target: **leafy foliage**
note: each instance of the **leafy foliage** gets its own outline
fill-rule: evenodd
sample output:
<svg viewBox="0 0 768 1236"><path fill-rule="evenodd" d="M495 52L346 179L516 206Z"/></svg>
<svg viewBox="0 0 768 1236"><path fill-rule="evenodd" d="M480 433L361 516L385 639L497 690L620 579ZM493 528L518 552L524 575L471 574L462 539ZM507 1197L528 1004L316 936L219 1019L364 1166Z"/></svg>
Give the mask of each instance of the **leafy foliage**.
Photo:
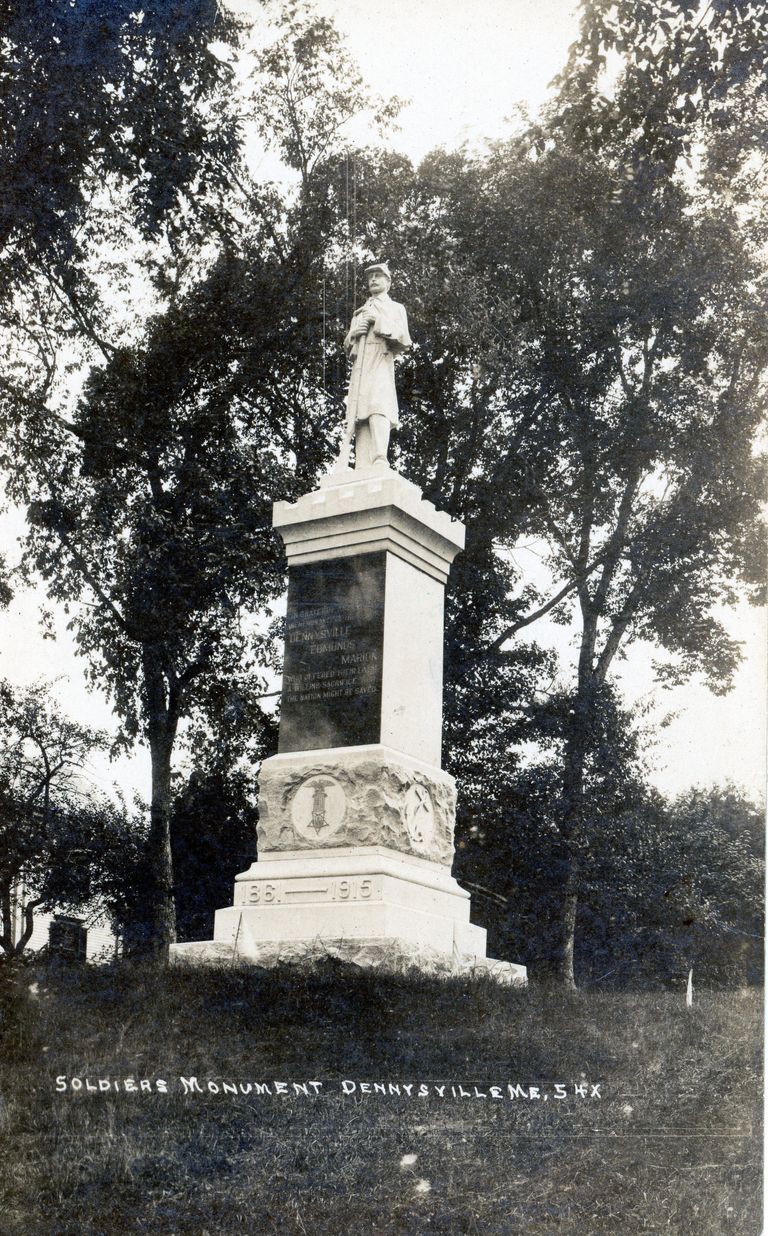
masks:
<svg viewBox="0 0 768 1236"><path fill-rule="evenodd" d="M598 823L596 846L599 856L588 872L580 923L585 965L593 978L601 978L604 972L615 979L654 982L681 981L691 967L699 983L734 986L761 980L764 928L763 895L765 875L763 818L759 807L733 786L693 790L668 803L652 795L634 802L628 811Z"/></svg>
<svg viewBox="0 0 768 1236"><path fill-rule="evenodd" d="M768 95L768 16L760 0L715 0L701 5L697 0L584 0L580 36L572 48L555 105L557 123L578 143L622 158L625 179L673 170L681 159L690 159L697 144L706 143L710 174L718 165L721 176L730 177L752 150L764 148Z"/></svg>
<svg viewBox="0 0 768 1236"><path fill-rule="evenodd" d="M260 56L256 71L259 81L252 102L252 114L258 131L266 141L278 147L287 166L300 172L305 190L320 161L334 153L345 125L365 112L380 130L389 128L402 104L396 99L383 100L372 95L347 49L343 38L333 23L293 1L279 8L278 36Z"/></svg>
<svg viewBox="0 0 768 1236"><path fill-rule="evenodd" d="M176 36L188 55L195 90L183 78L166 89L163 74L176 73L173 45L143 21L128 19L150 43L131 71L152 73L163 120L151 126L158 143L150 173L164 183L149 229L142 214L148 160L130 138L122 182L94 139L89 143L93 165L79 171L104 177L112 192L90 203L78 197L85 242L69 254L79 295L49 295L37 270L32 291L17 278L5 298L13 342L2 387L5 452L13 496L27 504L31 524L28 563L45 579L52 597L71 607L76 641L93 679L109 689L122 724L120 741L146 740L152 756L152 801L147 853L138 877L147 921L134 930L163 955L174 935L169 821L173 756L182 722L199 734L206 724L229 727L235 714L251 733L251 756L258 758L258 736L270 728L258 705L276 654L270 607L283 589L283 551L271 528L271 502L305 487L331 449L325 432L330 404L318 388L322 358L311 359L316 310L309 293L321 265L323 212L312 204L307 177L332 136L364 100L358 76L329 82L321 129L301 130L308 160L299 200L251 180L240 148L225 145L238 133L238 120L220 93L225 70L205 41L230 29L206 25L204 5L185 18ZM338 39L327 22L298 23L288 15L287 25L308 82L326 81ZM254 93L261 109L272 99L271 130L280 134L284 55L263 56ZM170 132L183 160L162 172ZM125 103L141 112L135 132L148 123L141 89ZM134 307L132 288L149 295L150 314ZM102 253L96 227L114 243L110 256ZM189 110L204 118L203 129L194 129ZM188 107L177 115L179 89Z"/></svg>
<svg viewBox="0 0 768 1236"><path fill-rule="evenodd" d="M179 195L198 189L201 175L221 178L220 161L227 163L234 153L234 132L215 103L231 74L209 46L218 38L233 37L234 23L215 0L191 0L135 5L129 0L75 0L63 5L51 0L8 0L3 11L0 102L5 138L0 155L0 177L5 188L0 223L4 263L46 262L60 279L76 278L78 258L83 257L77 234L99 177L128 186L132 209L143 230L156 231Z"/></svg>
<svg viewBox="0 0 768 1236"><path fill-rule="evenodd" d="M764 835L761 810L734 787L691 790L672 802L647 788L637 753L643 737L616 713L599 758L592 760L587 782L591 826L578 851L581 880L575 935L574 973L579 983L611 987L682 986L691 967L698 984L734 987L761 981L763 942ZM480 796L464 790L458 837L457 872L471 891L476 913L489 932L489 951L527 963L534 980L547 975L549 958L557 940L561 907L557 878L566 879L570 859L559 833L558 771L555 760L529 764L503 780L495 778Z"/></svg>
<svg viewBox="0 0 768 1236"><path fill-rule="evenodd" d="M24 691L16 691L5 681L0 684L0 712L2 739L0 754L0 893L2 920L0 942L6 959L20 956L32 935L35 911L86 905L112 914L125 903L127 886L139 852L139 840L124 811L91 791L81 774L91 753L105 744L105 736L64 716L51 700L43 683ZM22 921L18 934L12 928L16 912Z"/></svg>
<svg viewBox="0 0 768 1236"><path fill-rule="evenodd" d="M182 791L174 800L171 822L171 839L176 890L177 929L180 940L212 939L215 911L231 902L235 876L249 867L256 857L256 826L258 816L248 775L240 770L220 770L195 771Z"/></svg>

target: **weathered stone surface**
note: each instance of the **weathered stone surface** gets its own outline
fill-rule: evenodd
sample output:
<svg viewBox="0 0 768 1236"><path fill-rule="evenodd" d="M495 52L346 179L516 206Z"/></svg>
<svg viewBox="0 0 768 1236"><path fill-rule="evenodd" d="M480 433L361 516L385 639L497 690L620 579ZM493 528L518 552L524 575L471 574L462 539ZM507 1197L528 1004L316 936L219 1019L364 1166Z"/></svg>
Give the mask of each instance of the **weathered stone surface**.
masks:
<svg viewBox="0 0 768 1236"><path fill-rule="evenodd" d="M355 967L404 974L414 970L439 977L469 976L479 978L488 977L504 985L525 986L527 982L526 967L509 962L458 954L451 955L414 947L410 942L396 939L380 940L340 940L280 942L253 945L249 940L245 948L237 942L233 945L210 942L198 942L171 946L171 963L178 965L202 965L219 966L237 964L270 968L280 965L311 965L323 960L332 959Z"/></svg>
<svg viewBox="0 0 768 1236"><path fill-rule="evenodd" d="M273 522L284 542L289 566L303 562L335 559L349 555L385 550L399 556L445 584L451 563L466 541L464 526L423 498L419 488L388 467L380 465L350 475L325 477L320 483L320 488L299 498L295 503L276 502L273 509Z"/></svg>
<svg viewBox="0 0 768 1236"><path fill-rule="evenodd" d="M452 778L439 770L427 771L416 763L394 753L335 750L314 761L306 756L292 761L280 756L264 762L259 776L259 852L340 846L381 846L425 858L450 866L453 856L453 834L455 815L455 786Z"/></svg>

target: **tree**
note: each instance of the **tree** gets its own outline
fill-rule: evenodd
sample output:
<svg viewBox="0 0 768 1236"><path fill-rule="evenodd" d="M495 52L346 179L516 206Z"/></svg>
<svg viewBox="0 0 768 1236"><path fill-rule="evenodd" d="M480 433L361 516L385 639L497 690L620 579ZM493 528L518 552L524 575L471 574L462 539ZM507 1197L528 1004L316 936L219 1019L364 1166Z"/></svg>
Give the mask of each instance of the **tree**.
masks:
<svg viewBox="0 0 768 1236"><path fill-rule="evenodd" d="M4 681L0 683L0 711L2 722L2 746L0 750L0 908L1 919L0 946L7 961L22 954L32 935L36 911L82 906L106 895L108 910L116 911L121 897L108 898L117 865L137 852L136 838L124 812L90 790L82 775L89 756L105 744L105 735L67 719L51 700L44 683L20 692ZM23 922L19 935L14 934L15 908ZM14 903L20 894L26 899L16 907Z"/></svg>
<svg viewBox="0 0 768 1236"><path fill-rule="evenodd" d="M83 437L65 413L77 400L78 385L95 360L116 361L137 324L129 309L138 289L131 285L131 256L164 263L179 257L179 237L185 209L204 219L212 197L229 181L223 170L236 147L237 127L227 112L225 86L232 73L210 49L215 38L234 37L234 26L214 0L196 0L191 4L136 5L105 0L78 0L66 6L40 2L11 5L5 17L3 67L0 76L0 109L5 140L0 156L6 193L1 225L3 281L2 322L9 341L0 382L4 426L3 464L11 478L10 495L40 513L44 527L59 527L72 548L74 528L67 520L61 483ZM57 595L74 598L70 561L70 576ZM152 835L159 865L163 848L156 829Z"/></svg>
<svg viewBox="0 0 768 1236"><path fill-rule="evenodd" d="M256 857L257 785L253 770L277 749L277 718L262 710L257 700L248 712L244 697L234 699L226 682L211 684L223 698L209 701L188 735L188 748L192 755L192 769L184 780L177 776L170 823L178 936L185 941L212 937L214 912L230 903L235 875L249 867ZM214 727L207 720L212 714L218 719Z"/></svg>
<svg viewBox="0 0 768 1236"><path fill-rule="evenodd" d="M562 690L543 697L527 719L528 757L524 760L501 759L490 724L487 758L478 760L474 769L463 763L457 834L457 874L478 897L478 911L489 930L489 947L526 963L534 980L545 976L558 940L558 911L562 895L562 857L559 824L562 754L570 722L571 694ZM626 882L623 867L629 860L621 823L634 811L640 812L648 797L646 748L649 739L644 724L624 708L615 690L606 685L599 710L592 716L584 780L590 806L590 829L580 854L583 880L578 929L577 973L585 979L595 975L604 961L601 912L611 918ZM637 896L649 898L647 883Z"/></svg>
<svg viewBox="0 0 768 1236"><path fill-rule="evenodd" d="M325 429L330 404L319 385L323 357L311 348L319 338L315 271L321 270L326 213L312 197L311 173L338 127L363 100L359 79L333 80L319 124L309 120L301 131L305 163L298 197L251 181L244 160L233 153L223 170L220 139L202 134L188 145L184 127L172 129L201 186L199 200L178 200L178 186L170 172L153 232L148 238L131 206L134 183L140 195L143 161L126 164L129 195L95 203L88 225L131 239L131 248L107 266L109 285L121 294L136 264L151 294L149 315L134 314L127 329L118 314L100 316L98 340L66 301L62 318L26 299L35 335L48 360L30 371L17 336L5 384L6 466L11 470L13 495L27 504L30 521L28 561L45 580L51 596L72 608L75 637L93 678L111 690L126 743L144 737L152 758L151 822L147 853L137 875L146 908L142 934L161 960L175 936L170 831L173 758L181 725L224 724L232 713L260 728L258 701L276 654L269 607L283 588L283 552L271 529L271 502L305 487L331 449ZM301 69L319 90L336 38L327 23L312 19L300 31L292 17L288 23ZM68 331L98 351L82 353L79 391L71 395L66 417L57 411L54 377ZM189 70L208 125L219 115L219 96L208 99L208 79ZM260 100L269 99L269 75L284 75L286 59L266 56L261 64ZM100 251L93 231L77 256L83 287ZM161 56L156 85L161 97L176 63ZM283 140L281 91L276 89L277 135ZM220 169L209 183L208 167ZM159 158L153 174L163 178Z"/></svg>
<svg viewBox="0 0 768 1236"><path fill-rule="evenodd" d="M212 938L215 911L231 903L234 877L249 867L256 857L256 827L258 818L252 777L242 769L216 769L211 771L195 770L184 787L174 800L171 821L171 831L178 933L182 941Z"/></svg>
<svg viewBox="0 0 768 1236"><path fill-rule="evenodd" d="M701 983L739 987L760 978L763 947L764 833L762 811L734 786L692 790L669 802L647 791L620 814L599 821L592 863L585 882L583 902L591 918L580 928L587 938L582 969L586 977L683 984L691 967Z"/></svg>
<svg viewBox="0 0 768 1236"><path fill-rule="evenodd" d="M735 987L762 980L764 847L762 812L735 788L692 790L672 801L649 789L638 776L625 740L615 751L614 778L595 776L598 761L593 762L589 782L591 816L588 847L581 855L581 880L576 926L575 974L580 984L614 987L676 986L680 991L692 967L698 984ZM523 960L535 978L548 948L547 925L556 921L549 908L558 898L551 871L558 858L557 810L558 772L552 760L519 768L500 786L495 776L479 798L464 799L456 873L472 893L479 921L489 929L489 951Z"/></svg>
<svg viewBox="0 0 768 1236"><path fill-rule="evenodd" d="M713 0L702 5L696 0L652 0L646 3L606 0L583 0L580 34L572 47L553 109L557 125L579 146L619 156L627 180L659 171L668 175L700 145L709 175L716 175L722 185L732 182L751 151L764 149L768 55L768 14L760 0Z"/></svg>
<svg viewBox="0 0 768 1236"><path fill-rule="evenodd" d="M553 122L493 148L486 159L437 155L420 172L432 202L431 227L443 230L445 307L435 309L435 351L417 358L410 372L414 418L407 466L418 481L446 495L449 510L474 524L467 560L493 562L482 583L504 601L490 612L485 635L459 657L458 680L479 660L504 663L514 636L547 613L556 621L578 623L580 648L562 750L555 871L560 872L559 940L548 963L554 980L572 985L580 851L587 845L590 822L585 770L610 674L628 641L639 638L673 654L657 671L669 683L702 671L715 691L726 690L739 655L715 611L744 594L757 601L765 571L761 514L765 466L752 447L761 419L765 368L764 291L753 279L761 232L711 186L688 182L676 166L660 180L649 175L616 181L617 146L589 148ZM515 552L527 538L548 563L550 587L521 585ZM418 410L422 402L438 412L437 425ZM450 282L461 279L462 305L451 293ZM460 335L462 344L451 350L443 341Z"/></svg>
<svg viewBox="0 0 768 1236"><path fill-rule="evenodd" d="M554 977L571 985L581 849L588 844L590 807L584 779L590 728L615 659L628 639L643 639L676 654L673 663L658 667L659 676L675 682L701 670L715 691L726 690L739 655L713 611L717 605L731 603L741 591L757 601L764 573L760 510L764 465L752 452L761 417L766 354L759 322L762 298L751 279L756 251L735 210L720 198L691 190L674 169L663 179L639 175L630 187L611 192L615 148L592 155L582 146L570 154L562 138L535 166L557 201L552 175L567 175L572 206L558 213L557 247L549 257L540 249L531 253L540 270L529 270L528 290L541 312L539 342L556 412L550 431L560 447L527 526L549 547L554 578L576 594L580 627L578 672L563 760L560 819L564 897L558 914L562 937L551 963Z"/></svg>
<svg viewBox="0 0 768 1236"><path fill-rule="evenodd" d="M262 75L253 99L253 117L263 139L279 148L286 165L299 173L304 193L300 200L302 207L307 207L314 174L322 164L338 152L345 125L363 113L368 113L373 126L381 132L386 131L398 114L403 101L393 98L385 100L371 94L334 23L320 16L307 6L292 1L281 8L278 25L279 37L260 55L259 66Z"/></svg>
<svg viewBox="0 0 768 1236"><path fill-rule="evenodd" d="M144 4L140 9L130 0L76 0L61 6L46 0L8 0L3 10L3 58L0 73L0 102L5 138L0 151L0 176L5 189L0 217L0 247L5 290L34 274L45 273L51 290L63 298L81 326L96 334L96 326L87 313L88 288L83 257L94 236L88 225L94 196L101 185L128 188L128 213L144 232L155 234L177 204L177 195L206 201L200 178L223 181L222 167L236 150L236 131L222 106L222 93L232 74L212 49L214 42L236 37L236 23L215 0Z"/></svg>

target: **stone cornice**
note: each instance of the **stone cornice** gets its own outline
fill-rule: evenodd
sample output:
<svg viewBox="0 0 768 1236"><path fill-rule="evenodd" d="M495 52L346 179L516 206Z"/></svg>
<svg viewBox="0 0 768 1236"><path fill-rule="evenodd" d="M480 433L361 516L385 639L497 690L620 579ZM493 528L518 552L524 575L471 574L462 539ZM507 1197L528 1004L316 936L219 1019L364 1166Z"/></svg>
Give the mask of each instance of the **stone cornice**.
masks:
<svg viewBox="0 0 768 1236"><path fill-rule="evenodd" d="M324 478L320 489L302 497L296 503L278 502L274 504L273 523L285 542L289 565L385 550L395 554L444 583L455 555L464 547L465 527L423 498L419 489L391 469L378 468L359 472L347 471Z"/></svg>

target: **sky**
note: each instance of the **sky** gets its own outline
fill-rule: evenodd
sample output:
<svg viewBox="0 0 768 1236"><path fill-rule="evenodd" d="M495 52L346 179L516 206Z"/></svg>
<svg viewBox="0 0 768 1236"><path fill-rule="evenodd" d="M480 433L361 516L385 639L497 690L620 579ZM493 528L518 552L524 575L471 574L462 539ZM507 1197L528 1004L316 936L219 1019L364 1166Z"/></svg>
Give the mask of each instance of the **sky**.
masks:
<svg viewBox="0 0 768 1236"><path fill-rule="evenodd" d="M416 161L436 147L499 137L505 132L505 121L521 103L534 110L544 101L549 83L564 65L569 45L577 33L577 6L569 0L388 0L384 5L365 0L315 0L316 11L335 20L370 87L383 96L395 95L407 101L399 120L400 129L390 144ZM231 5L262 26L264 22L262 0L230 0Z"/></svg>
<svg viewBox="0 0 768 1236"><path fill-rule="evenodd" d="M577 7L566 0L387 0L385 5L365 0L318 0L316 7L342 29L368 83L379 93L408 99L390 144L416 161L437 145L451 146L502 137L519 104L533 111L546 99L548 85L563 65L577 26ZM757 795L763 793L766 743L766 615L745 605L725 617L731 633L743 642L745 657L732 693L715 698L699 681L667 692L654 687L652 663L656 652L645 644L632 647L617 669L628 701L650 705L657 726L669 716L651 756L654 782L663 791L674 795L692 784L710 784L732 779ZM108 728L111 714L107 701L97 692L87 694L64 615L56 615L57 641L42 641L36 625L40 594L20 592L6 612L0 612L0 673L18 684L43 676L57 681L55 691L69 713ZM95 783L105 788L116 778L126 789L149 793L149 758L142 751L113 765L99 760L90 771ZM0 518L0 548L5 547L12 562L18 555L14 542L22 526L17 512ZM534 637L570 656L567 631L537 624ZM263 7L252 0L238 0L239 9L263 23Z"/></svg>
<svg viewBox="0 0 768 1236"><path fill-rule="evenodd" d="M549 83L565 64L569 45L577 33L577 7L566 0L422 0L390 0L378 6L367 0L321 0L317 7L346 31L351 48L367 79L381 94L393 94L410 101L400 116L400 131L392 143L416 160L436 146L502 136L505 121L521 102L533 110L544 101Z"/></svg>

